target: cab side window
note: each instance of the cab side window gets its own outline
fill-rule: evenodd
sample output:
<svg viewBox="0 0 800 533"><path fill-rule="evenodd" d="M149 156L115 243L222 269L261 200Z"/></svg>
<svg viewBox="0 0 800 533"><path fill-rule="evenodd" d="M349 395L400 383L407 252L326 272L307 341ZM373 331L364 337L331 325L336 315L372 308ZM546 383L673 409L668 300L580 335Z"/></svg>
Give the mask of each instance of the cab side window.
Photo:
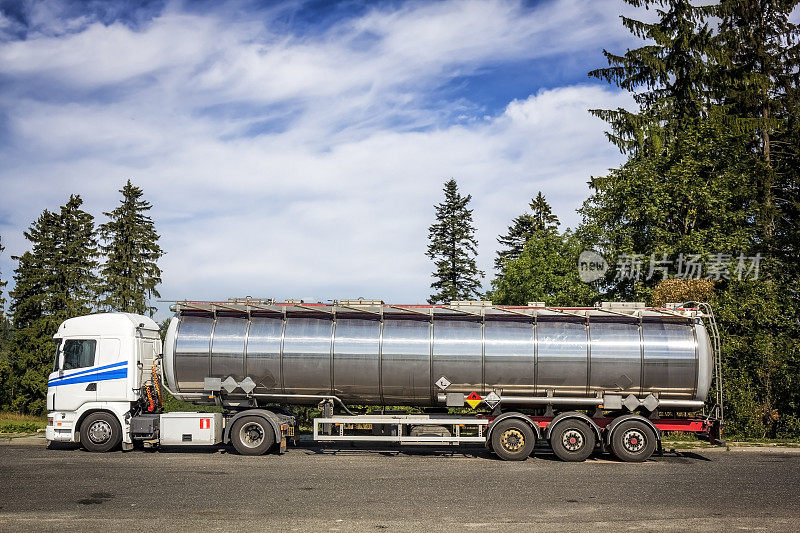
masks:
<svg viewBox="0 0 800 533"><path fill-rule="evenodd" d="M63 370L67 370L94 366L97 342L94 340L89 340L69 339L64 342L64 359Z"/></svg>

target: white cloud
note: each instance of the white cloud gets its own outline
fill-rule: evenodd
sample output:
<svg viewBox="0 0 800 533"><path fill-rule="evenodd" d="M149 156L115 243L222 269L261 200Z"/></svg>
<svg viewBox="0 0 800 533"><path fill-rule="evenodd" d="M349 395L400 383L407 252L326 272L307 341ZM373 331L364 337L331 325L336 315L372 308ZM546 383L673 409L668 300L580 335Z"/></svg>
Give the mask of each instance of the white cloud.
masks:
<svg viewBox="0 0 800 533"><path fill-rule="evenodd" d="M509 103L503 112L485 117L480 100L446 100L435 108L429 95L459 75L491 68L499 62L561 57L625 43L616 19L617 3L564 0L526 11L516 2L459 2L410 4L394 10L376 9L309 38L280 32L270 19L232 20L219 13L196 15L173 5L147 25L135 30L120 24L89 24L81 31L53 37L45 33L0 46L0 64L7 75L21 83L51 84L61 99L34 98L12 87L0 94L0 106L14 142L0 153L6 163L0 170L0 229L8 252L0 264L6 279L13 266L7 256L26 249L20 232L44 208L55 208L71 193L81 193L94 214L110 209L117 200L117 190L127 177L145 189L168 254L163 260L165 297L218 298L248 294L256 296L376 297L408 303L426 299L431 265L424 254L428 229L444 178L456 176L463 191L471 194L480 245L480 262L490 278L496 237L541 189L568 226L578 222L574 210L588 194L585 182L621 160L602 134L605 124L586 113L589 108L629 105L627 95L588 84L549 89ZM458 123L449 118L464 113L468 119ZM261 135L243 135L261 125Z"/></svg>

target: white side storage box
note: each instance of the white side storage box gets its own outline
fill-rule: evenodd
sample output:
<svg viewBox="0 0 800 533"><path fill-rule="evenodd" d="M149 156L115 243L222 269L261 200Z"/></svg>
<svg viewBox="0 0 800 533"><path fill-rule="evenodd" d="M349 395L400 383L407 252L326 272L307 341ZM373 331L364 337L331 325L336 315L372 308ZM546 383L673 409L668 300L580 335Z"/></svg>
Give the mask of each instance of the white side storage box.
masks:
<svg viewBox="0 0 800 533"><path fill-rule="evenodd" d="M160 419L160 445L215 445L222 441L223 418L221 413L200 413L177 412L161 414Z"/></svg>

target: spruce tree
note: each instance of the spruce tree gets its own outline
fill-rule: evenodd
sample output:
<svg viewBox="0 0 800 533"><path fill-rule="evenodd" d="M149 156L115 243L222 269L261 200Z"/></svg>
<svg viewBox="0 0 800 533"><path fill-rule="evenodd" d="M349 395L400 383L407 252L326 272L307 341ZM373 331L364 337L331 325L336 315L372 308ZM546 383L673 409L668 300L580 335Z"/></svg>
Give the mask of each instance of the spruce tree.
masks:
<svg viewBox="0 0 800 533"><path fill-rule="evenodd" d="M715 87L717 96L736 127L754 132L753 141L762 156L767 168L759 174L758 188L761 215L759 220L765 241L770 245L776 230L776 220L781 218L781 204L786 204L786 194L781 194L781 178L794 171L793 161L787 161L792 145L791 136L787 136L789 123L797 113L795 94L800 76L800 27L790 21L790 15L799 2L795 0L723 0L714 12L721 20L716 41L720 49L717 65L720 75ZM777 250L767 250L766 254L773 255Z"/></svg>
<svg viewBox="0 0 800 533"><path fill-rule="evenodd" d="M82 201L79 196L71 196L68 202L56 213L45 210L23 235L31 244L31 249L16 258L18 265L14 272L15 288L10 292L13 333L9 352L10 379L8 385L11 398L7 405L14 410L39 414L45 410L45 396L47 388L47 377L52 368L55 351L51 337L63 320L92 312L97 294L97 246L92 216L81 209Z"/></svg>
<svg viewBox="0 0 800 533"><path fill-rule="evenodd" d="M648 23L622 16L623 25L636 36L654 42L620 55L604 50L609 67L589 71L589 76L607 81L631 92L640 109L636 113L620 108L613 110L591 109L591 113L610 123L613 132L607 133L608 138L624 153L659 148L681 130L679 122L685 119L695 119L705 115L708 96L707 80L710 75L705 56L713 52L711 33L703 18L712 8L693 6L689 0L625 0L629 5L648 8L658 6L659 21Z"/></svg>
<svg viewBox="0 0 800 533"><path fill-rule="evenodd" d="M2 272L0 272L0 317L4 317L5 306L4 289L8 282L4 282L2 278ZM0 236L0 255L5 249L2 244L2 236Z"/></svg>
<svg viewBox="0 0 800 533"><path fill-rule="evenodd" d="M104 280L104 291L103 305L111 310L141 314L149 313L151 317L157 308L148 305L149 298L161 296L156 288L161 282L161 271L157 265L157 261L164 253L158 244L159 237L152 220L148 213L152 206L148 201L142 199L143 191L128 180L126 184L120 191L123 197L119 206L112 211L103 214L110 220L100 226L100 234L103 241L102 249L108 258L102 268L102 276Z"/></svg>
<svg viewBox="0 0 800 533"><path fill-rule="evenodd" d="M10 293L11 299L10 310L12 314L13 335L9 352L9 376L5 385L8 391L7 407L13 410L38 414L44 412L47 376L52 367L54 348L50 340L60 321L52 316L53 294L57 276L57 254L59 230L59 216L46 209L23 235L31 244L31 248L20 256L11 258L19 261L14 273L15 287Z"/></svg>
<svg viewBox="0 0 800 533"><path fill-rule="evenodd" d="M453 178L444 183L445 201L435 206L437 220L429 228L429 243L426 255L434 261L436 269L433 273L435 280L430 287L436 291L428 299L429 303L448 303L454 300L468 300L480 297L481 278L485 275L476 266L477 245L472 217L472 210L467 208L472 195L463 196L459 193L457 183Z"/></svg>
<svg viewBox="0 0 800 533"><path fill-rule="evenodd" d="M532 199L529 205L532 213L524 213L513 219L512 225L508 227L508 232L504 235L499 236L497 240L502 247L497 253L494 266L501 274L504 264L519 257L526 243L534 233L541 230L552 231L556 230L560 223L556 215L552 213L550 206L540 190L536 198Z"/></svg>
<svg viewBox="0 0 800 533"><path fill-rule="evenodd" d="M19 262L14 274L14 289L10 292L11 302L10 309L14 328L18 330L30 327L38 320L52 313L54 308L53 295L56 286L59 227L59 215L45 209L38 218L23 235L31 244L31 249L18 256L12 256L12 259Z"/></svg>
<svg viewBox="0 0 800 533"><path fill-rule="evenodd" d="M57 241L55 277L52 293L53 299L51 313L57 318L65 319L86 314L95 309L99 286L97 274L98 260L98 247L93 216L80 208L84 201L78 196L72 195L67 203L60 208Z"/></svg>
<svg viewBox="0 0 800 533"><path fill-rule="evenodd" d="M730 107L729 111L742 120L749 120L749 125L754 126L760 138L760 149L767 164L772 160L771 132L787 119L786 100L793 87L797 85L800 62L800 51L798 47L799 27L788 19L799 2L795 0L722 0L714 13L721 18L717 43L720 48L718 67L720 82L715 87L720 102Z"/></svg>
<svg viewBox="0 0 800 533"><path fill-rule="evenodd" d="M10 377L10 367L7 361L8 357L8 342L10 334L10 326L5 315L5 300L3 292L4 288L7 284L0 276L0 411L8 409L8 392ZM0 255L4 250L1 235L0 237Z"/></svg>

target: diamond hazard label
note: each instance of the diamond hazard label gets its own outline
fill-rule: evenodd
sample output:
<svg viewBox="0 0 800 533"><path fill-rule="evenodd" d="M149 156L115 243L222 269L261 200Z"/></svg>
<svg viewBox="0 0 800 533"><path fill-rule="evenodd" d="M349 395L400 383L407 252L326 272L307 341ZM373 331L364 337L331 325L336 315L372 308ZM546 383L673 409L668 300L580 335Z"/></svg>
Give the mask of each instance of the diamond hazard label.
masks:
<svg viewBox="0 0 800 533"><path fill-rule="evenodd" d="M484 401L489 407L493 409L501 400L500 396L499 396L492 390L484 399Z"/></svg>
<svg viewBox="0 0 800 533"><path fill-rule="evenodd" d="M470 395L465 398L466 403L470 405L472 409L474 409L482 402L482 398L476 392L472 392Z"/></svg>

